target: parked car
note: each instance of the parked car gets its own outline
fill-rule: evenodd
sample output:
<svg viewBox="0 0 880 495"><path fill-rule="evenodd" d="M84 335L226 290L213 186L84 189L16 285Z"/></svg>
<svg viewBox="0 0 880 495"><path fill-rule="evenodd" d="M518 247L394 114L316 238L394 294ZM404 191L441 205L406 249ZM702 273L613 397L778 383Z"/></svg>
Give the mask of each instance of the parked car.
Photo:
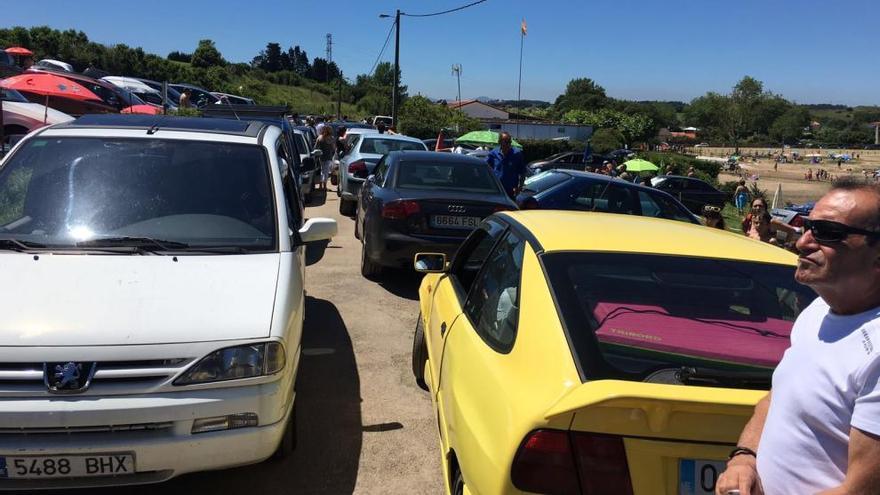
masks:
<svg viewBox="0 0 880 495"><path fill-rule="evenodd" d="M25 97L15 90L0 88L0 99L2 99L2 122L4 133L4 138L7 142L11 136L22 136L40 127L72 121L73 117L57 110L51 108L47 109L44 105L29 102Z"/></svg>
<svg viewBox="0 0 880 495"><path fill-rule="evenodd" d="M127 90L134 94L148 104L164 108L165 102L160 91L141 81L133 78L117 76L106 76L101 79L116 86ZM178 104L179 100L174 100L169 90L168 102L167 103L169 109L176 109Z"/></svg>
<svg viewBox="0 0 880 495"><path fill-rule="evenodd" d="M251 98L244 97L225 93L213 92L211 94L219 99L219 103L226 103L242 105L256 105L256 102Z"/></svg>
<svg viewBox="0 0 880 495"><path fill-rule="evenodd" d="M85 102L89 105L83 108L82 103L71 99L55 98L50 99L50 106L75 116L82 115L86 113L117 113L135 107L139 109L152 107L158 114L158 107L149 105L144 101L127 89L117 86L105 80L92 78L81 74L65 72L52 69L31 67L27 72L43 73L52 73L79 84L93 93L102 100L101 104ZM24 93L30 101L37 103L44 103L46 98L38 94ZM68 105L75 105L83 110L68 111ZM139 111L135 113L143 113Z"/></svg>
<svg viewBox="0 0 880 495"><path fill-rule="evenodd" d="M70 64L62 61L51 59L43 59L33 64L34 66L67 72L75 72L73 66Z"/></svg>
<svg viewBox="0 0 880 495"><path fill-rule="evenodd" d="M175 107L179 106L179 104L181 93L168 84L167 86L167 94L169 102ZM163 84L159 82L142 78L130 78L126 77L125 80L133 79L146 85L162 94L163 90Z"/></svg>
<svg viewBox="0 0 880 495"><path fill-rule="evenodd" d="M193 106L201 108L207 105L219 102L220 100L209 91L203 88L193 85L185 83L174 83L169 86L181 94L187 89L191 90L191 103Z"/></svg>
<svg viewBox="0 0 880 495"><path fill-rule="evenodd" d="M373 116L369 122L373 127L377 127L380 123L386 126L386 128L393 126L393 118L390 116Z"/></svg>
<svg viewBox="0 0 880 495"><path fill-rule="evenodd" d="M315 130L311 126L299 125L294 125L293 127L294 129L302 132L309 146L309 149L314 149L317 136Z"/></svg>
<svg viewBox="0 0 880 495"><path fill-rule="evenodd" d="M340 196L339 205L339 213L348 216L354 214L361 185L373 171L376 164L384 155L393 151L427 151L426 147L421 140L407 136L373 133L365 134L354 132L350 135L351 140L346 153L340 160L338 169L339 175L339 182L336 193Z"/></svg>
<svg viewBox="0 0 880 495"><path fill-rule="evenodd" d="M159 482L190 472L239 466L289 454L295 445L296 381L302 346L305 265L317 261L337 229L335 220L315 218L305 221L297 205L296 179L280 153L281 129L264 123L216 119L127 115L87 115L74 122L32 132L0 165L0 202L13 206L0 211L0 254L4 275L18 284L0 299L0 372L5 405L0 411L0 423L17 433L0 437L4 489L96 487Z"/></svg>
<svg viewBox="0 0 880 495"><path fill-rule="evenodd" d="M552 209L590 211L654 217L700 224L699 220L683 205L670 195L661 191L604 175L571 170L551 170L526 179L524 186L516 198L517 205L522 209Z"/></svg>
<svg viewBox="0 0 880 495"><path fill-rule="evenodd" d="M601 165L603 157L599 155L591 155L590 162L584 162L583 151L569 151L552 155L544 159L531 162L528 165L528 170L530 174L537 174L548 170L557 169L563 169L587 171L594 169L597 165Z"/></svg>
<svg viewBox="0 0 880 495"><path fill-rule="evenodd" d="M726 194L704 181L696 178L690 177L666 175L651 178L651 185L657 189L668 193L680 201L692 212L696 214L701 214L704 206L709 205L723 207L728 198Z"/></svg>
<svg viewBox="0 0 880 495"><path fill-rule="evenodd" d="M445 253L451 257L463 239L486 217L497 211L516 209L515 205L506 194L498 180L484 162L466 155L421 151L393 151L382 158L361 188L358 198L355 225L355 236L362 241L361 270L364 277L377 278L385 267L411 269L414 253L425 251Z"/></svg>
<svg viewBox="0 0 880 495"><path fill-rule="evenodd" d="M429 390L438 424L445 493L576 493L607 494L710 493L754 407L770 388L772 372L786 350L794 318L816 298L812 290L794 281L791 275L798 258L790 252L720 230L650 218L564 211L503 212L489 217L465 240L449 264L444 254L418 253L415 258L416 270L425 273L419 291L420 313L414 335L412 364L416 383Z"/></svg>

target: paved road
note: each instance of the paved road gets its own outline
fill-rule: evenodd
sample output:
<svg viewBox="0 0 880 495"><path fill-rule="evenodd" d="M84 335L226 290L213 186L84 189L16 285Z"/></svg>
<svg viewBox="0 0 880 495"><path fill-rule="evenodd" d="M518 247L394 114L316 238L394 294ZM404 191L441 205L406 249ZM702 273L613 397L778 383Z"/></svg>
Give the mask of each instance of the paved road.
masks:
<svg viewBox="0 0 880 495"><path fill-rule="evenodd" d="M398 274L380 285L361 278L359 267L360 245L353 235L353 221L338 214L338 199L332 190L325 199L315 198L320 205L306 208L307 217L334 217L339 224L339 234L331 243L323 260L308 268L304 351L298 384L298 448L290 459L218 472L186 475L158 487L144 487L126 492L153 493L159 488L163 493L262 494L350 494L435 494L443 492L436 425L432 415L429 397L414 384L410 369L411 340L418 312L417 277Z"/></svg>

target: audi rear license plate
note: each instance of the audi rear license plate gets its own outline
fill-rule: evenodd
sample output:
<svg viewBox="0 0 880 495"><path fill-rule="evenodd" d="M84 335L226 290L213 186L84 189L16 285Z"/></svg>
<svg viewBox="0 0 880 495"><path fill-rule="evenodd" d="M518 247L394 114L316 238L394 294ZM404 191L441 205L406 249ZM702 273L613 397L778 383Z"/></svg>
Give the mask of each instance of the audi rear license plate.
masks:
<svg viewBox="0 0 880 495"><path fill-rule="evenodd" d="M680 462L679 495L711 495L715 493L715 485L719 476L726 468L726 462L720 461L683 459Z"/></svg>
<svg viewBox="0 0 880 495"><path fill-rule="evenodd" d="M445 215L434 215L430 217L430 226L433 228L468 229L475 229L480 223L482 219L479 217Z"/></svg>
<svg viewBox="0 0 880 495"><path fill-rule="evenodd" d="M0 478L17 479L77 478L83 477L116 476L135 474L135 464L133 454L104 454L100 455L69 455L47 456L0 456Z"/></svg>

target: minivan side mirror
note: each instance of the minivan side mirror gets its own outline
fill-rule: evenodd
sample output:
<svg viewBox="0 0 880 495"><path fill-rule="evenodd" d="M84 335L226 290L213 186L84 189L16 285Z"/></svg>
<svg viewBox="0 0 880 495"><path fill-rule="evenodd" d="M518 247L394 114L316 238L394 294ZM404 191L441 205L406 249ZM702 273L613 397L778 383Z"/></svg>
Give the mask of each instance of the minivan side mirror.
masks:
<svg viewBox="0 0 880 495"><path fill-rule="evenodd" d="M414 257L414 268L416 272L423 273L442 273L446 272L448 267L446 254L442 253L417 253Z"/></svg>

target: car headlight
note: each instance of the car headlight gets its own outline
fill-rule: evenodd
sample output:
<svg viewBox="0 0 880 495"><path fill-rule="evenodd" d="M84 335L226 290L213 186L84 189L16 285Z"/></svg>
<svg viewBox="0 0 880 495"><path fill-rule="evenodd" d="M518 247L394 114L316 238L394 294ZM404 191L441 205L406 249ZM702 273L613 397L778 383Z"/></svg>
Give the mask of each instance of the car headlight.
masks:
<svg viewBox="0 0 880 495"><path fill-rule="evenodd" d="M188 385L256 377L275 374L282 370L285 364L286 356L283 346L278 341L237 346L218 350L206 356L184 373L181 377L174 381L174 385Z"/></svg>

